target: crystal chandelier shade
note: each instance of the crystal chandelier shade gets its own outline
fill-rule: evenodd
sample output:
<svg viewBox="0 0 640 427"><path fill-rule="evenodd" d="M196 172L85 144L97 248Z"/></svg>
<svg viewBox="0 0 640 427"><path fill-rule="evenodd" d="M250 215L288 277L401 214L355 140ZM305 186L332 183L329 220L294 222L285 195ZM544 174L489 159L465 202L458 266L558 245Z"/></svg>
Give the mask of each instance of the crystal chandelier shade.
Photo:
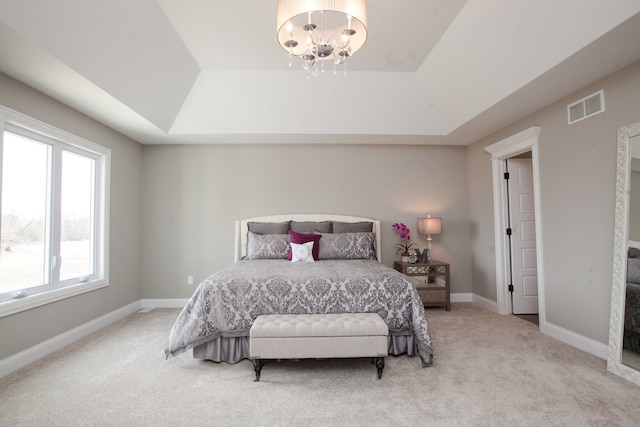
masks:
<svg viewBox="0 0 640 427"><path fill-rule="evenodd" d="M367 37L367 13L366 0L278 0L277 9L277 31L278 41L282 48L289 54L291 67L293 56L302 58L304 70L317 74L317 61L333 61L335 66L341 65L345 66L348 58L356 52L365 44Z"/></svg>

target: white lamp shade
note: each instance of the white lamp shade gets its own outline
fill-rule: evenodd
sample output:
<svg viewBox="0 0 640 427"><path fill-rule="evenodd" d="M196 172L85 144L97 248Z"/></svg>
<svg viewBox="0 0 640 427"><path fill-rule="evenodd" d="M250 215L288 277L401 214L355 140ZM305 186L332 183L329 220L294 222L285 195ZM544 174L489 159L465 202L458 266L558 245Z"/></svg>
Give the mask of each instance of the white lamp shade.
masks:
<svg viewBox="0 0 640 427"><path fill-rule="evenodd" d="M346 30L352 32L349 43L352 54L359 50L365 43L367 38L367 11L366 0L278 0L277 7L277 34L279 43L286 51L299 56L307 49L306 43L308 32L303 29L304 25L308 23L310 18L309 14L314 12L325 11L324 17L325 21L324 31L327 40L341 41L342 33ZM285 46L288 40L299 40L298 46L290 47ZM327 60L331 57L318 57L319 60ZM348 21L344 18L347 16L351 17ZM320 18L316 15L315 20Z"/></svg>
<svg viewBox="0 0 640 427"><path fill-rule="evenodd" d="M438 217L432 218L431 216L426 218L418 218L418 230L419 234L424 235L437 235L442 234L442 218Z"/></svg>

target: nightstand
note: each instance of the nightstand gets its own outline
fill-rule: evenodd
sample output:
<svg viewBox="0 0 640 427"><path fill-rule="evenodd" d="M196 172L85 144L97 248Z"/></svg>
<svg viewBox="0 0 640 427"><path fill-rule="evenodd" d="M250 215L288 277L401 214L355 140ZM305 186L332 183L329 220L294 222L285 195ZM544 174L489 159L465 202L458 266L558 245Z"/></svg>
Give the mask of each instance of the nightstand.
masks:
<svg viewBox="0 0 640 427"><path fill-rule="evenodd" d="M394 269L406 275L415 287L422 301L424 306L445 306L446 311L450 311L450 277L449 264L439 261L433 260L428 263L421 264L417 263L412 264L398 261L394 262Z"/></svg>

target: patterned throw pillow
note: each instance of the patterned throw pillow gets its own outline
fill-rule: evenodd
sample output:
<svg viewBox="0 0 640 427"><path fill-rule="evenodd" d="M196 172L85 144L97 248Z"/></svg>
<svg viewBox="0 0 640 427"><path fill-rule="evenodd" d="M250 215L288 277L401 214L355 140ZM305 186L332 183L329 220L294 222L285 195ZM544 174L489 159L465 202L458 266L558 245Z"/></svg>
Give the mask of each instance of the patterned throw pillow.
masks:
<svg viewBox="0 0 640 427"><path fill-rule="evenodd" d="M247 247L247 253L244 259L287 259L290 249L290 239L288 234L266 234L264 235L248 232Z"/></svg>
<svg viewBox="0 0 640 427"><path fill-rule="evenodd" d="M294 262L302 261L303 262L315 262L313 256L313 252L314 242L310 241L302 244L291 243L291 251L292 257L291 261Z"/></svg>
<svg viewBox="0 0 640 427"><path fill-rule="evenodd" d="M320 242L321 234L299 233L292 230L289 234L291 244L292 243L301 244L313 241L314 243L313 249L312 253L315 260L319 259L319 254ZM288 256L289 261L293 258L290 252Z"/></svg>
<svg viewBox="0 0 640 427"><path fill-rule="evenodd" d="M322 234L321 244L319 249L319 259L375 259L376 255L374 245L375 237L375 233L340 233L338 234Z"/></svg>
<svg viewBox="0 0 640 427"><path fill-rule="evenodd" d="M333 233L352 233L369 232L373 232L373 222L345 222L333 221L332 226Z"/></svg>

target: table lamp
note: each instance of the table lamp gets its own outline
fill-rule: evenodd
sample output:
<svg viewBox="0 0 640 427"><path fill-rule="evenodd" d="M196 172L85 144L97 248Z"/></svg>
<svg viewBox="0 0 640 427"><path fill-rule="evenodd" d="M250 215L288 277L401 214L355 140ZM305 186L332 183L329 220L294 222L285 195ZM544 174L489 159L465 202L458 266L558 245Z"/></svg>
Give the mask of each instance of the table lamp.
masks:
<svg viewBox="0 0 640 427"><path fill-rule="evenodd" d="M442 218L438 217L433 218L429 215L425 218L418 218L418 233L421 235L427 235L427 240L428 244L427 251L427 258L426 262L431 262L431 245L432 239L431 235L437 235L442 234Z"/></svg>

